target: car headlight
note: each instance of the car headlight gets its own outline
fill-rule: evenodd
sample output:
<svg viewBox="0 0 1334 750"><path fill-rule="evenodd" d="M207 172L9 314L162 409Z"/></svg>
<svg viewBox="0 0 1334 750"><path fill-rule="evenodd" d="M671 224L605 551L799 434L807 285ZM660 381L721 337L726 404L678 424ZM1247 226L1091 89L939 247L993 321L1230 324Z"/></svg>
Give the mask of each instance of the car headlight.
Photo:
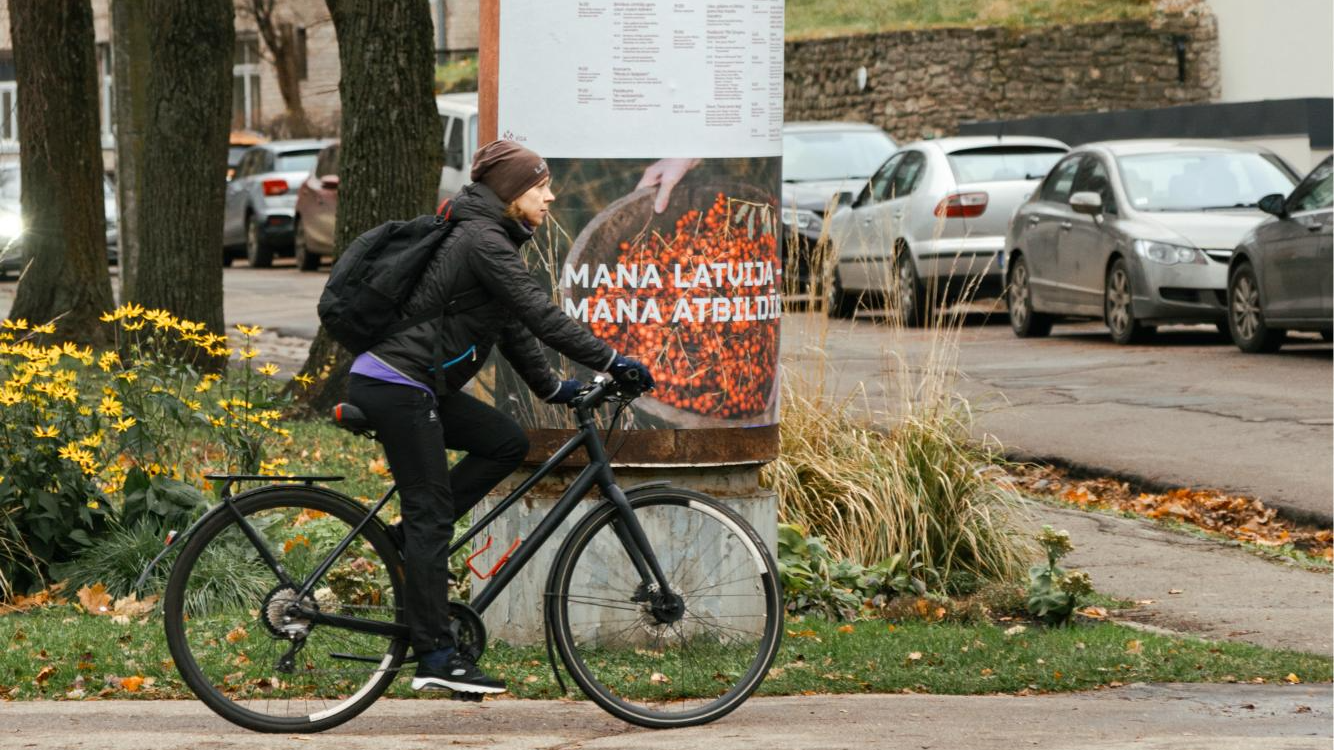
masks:
<svg viewBox="0 0 1334 750"><path fill-rule="evenodd" d="M20 237L24 231L24 224L20 214L9 212L0 212L0 238L10 239Z"/></svg>
<svg viewBox="0 0 1334 750"><path fill-rule="evenodd" d="M1204 254L1196 248L1145 240L1136 240L1135 245L1136 252L1142 257L1164 265L1185 264L1201 264L1206 262Z"/></svg>
<svg viewBox="0 0 1334 750"><path fill-rule="evenodd" d="M819 216L814 212L806 209L784 208L781 214L782 223L787 226L794 226L800 230L804 231L819 226L820 222Z"/></svg>

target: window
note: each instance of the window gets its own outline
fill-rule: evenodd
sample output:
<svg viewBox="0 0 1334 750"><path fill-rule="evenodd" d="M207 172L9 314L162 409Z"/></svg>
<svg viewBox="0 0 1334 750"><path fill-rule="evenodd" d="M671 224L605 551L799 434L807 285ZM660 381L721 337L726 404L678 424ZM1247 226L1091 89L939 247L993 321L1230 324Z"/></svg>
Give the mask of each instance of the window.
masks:
<svg viewBox="0 0 1334 750"><path fill-rule="evenodd" d="M1288 193L1296 181L1285 166L1269 154L1247 151L1210 151L1184 150L1119 157L1123 191L1133 207L1141 211L1192 211L1252 207L1264 196L1275 193Z"/></svg>
<svg viewBox="0 0 1334 750"><path fill-rule="evenodd" d="M105 42L97 44L97 52L99 76L99 94L101 133L104 142L108 142L114 135L115 126L113 64L111 45Z"/></svg>
<svg viewBox="0 0 1334 750"><path fill-rule="evenodd" d="M922 153L915 151L910 151L905 153L891 180L889 194L890 199L900 198L910 194L919 182L926 166L926 159Z"/></svg>
<svg viewBox="0 0 1334 750"><path fill-rule="evenodd" d="M338 174L338 156L339 146L336 144L326 147L320 154L315 169L316 177L335 176Z"/></svg>
<svg viewBox="0 0 1334 750"><path fill-rule="evenodd" d="M1093 192L1098 194L1102 201L1103 212L1107 214L1117 214L1116 201L1107 170L1101 159L1091 156L1085 159L1077 174L1072 192Z"/></svg>
<svg viewBox="0 0 1334 750"><path fill-rule="evenodd" d="M892 139L882 131L870 130L844 131L830 131L819 130L806 132L787 132L783 136L782 175L785 182L854 179L865 178L874 173L879 165L896 150L896 146Z"/></svg>
<svg viewBox="0 0 1334 750"><path fill-rule="evenodd" d="M315 167L320 151L316 150L303 150L299 151L288 151L277 154L276 162L272 162L266 171L281 172L301 172L308 173Z"/></svg>
<svg viewBox="0 0 1334 750"><path fill-rule="evenodd" d="M295 37L298 79L303 81L308 79L307 36L307 29L303 26L296 29L294 39Z"/></svg>
<svg viewBox="0 0 1334 750"><path fill-rule="evenodd" d="M949 155L948 159L957 181L963 183L1018 180L1033 180L1042 178L1061 157L1067 153L1065 149L1045 146L989 146L955 151Z"/></svg>
<svg viewBox="0 0 1334 750"><path fill-rule="evenodd" d="M232 129L257 129L261 123L260 92L260 60L257 35L252 34L238 35L235 41L233 75L233 108Z"/></svg>
<svg viewBox="0 0 1334 750"><path fill-rule="evenodd" d="M1293 193L1289 200L1289 211L1294 212L1308 211L1331 207L1334 203L1334 177L1331 158L1326 158L1306 179Z"/></svg>
<svg viewBox="0 0 1334 750"><path fill-rule="evenodd" d="M0 140L18 140L17 90L16 75L12 51L0 51Z"/></svg>
<svg viewBox="0 0 1334 750"><path fill-rule="evenodd" d="M465 166L464 159L464 129L463 122L457 118L449 118L449 128L446 140L445 159L445 167L462 170Z"/></svg>
<svg viewBox="0 0 1334 750"><path fill-rule="evenodd" d="M1067 159L1059 164L1048 176L1041 188L1041 200L1046 201L1067 204L1072 188L1076 172L1083 156L1075 156Z"/></svg>
<svg viewBox="0 0 1334 750"><path fill-rule="evenodd" d="M889 158L873 176L869 184L869 197L871 202L880 202L885 200L889 197L892 176L894 171L903 158L903 154L896 154Z"/></svg>

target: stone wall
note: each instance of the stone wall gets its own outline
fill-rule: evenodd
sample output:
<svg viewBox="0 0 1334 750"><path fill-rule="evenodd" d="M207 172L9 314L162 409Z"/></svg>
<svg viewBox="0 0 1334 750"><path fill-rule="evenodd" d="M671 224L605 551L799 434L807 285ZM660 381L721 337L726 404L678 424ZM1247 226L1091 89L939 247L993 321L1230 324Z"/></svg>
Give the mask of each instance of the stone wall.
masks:
<svg viewBox="0 0 1334 750"><path fill-rule="evenodd" d="M958 28L906 31L788 42L786 46L785 120L846 120L872 122L885 128L900 142L955 133L960 122L1050 114L1158 107L1218 100L1220 92L1217 23L1204 4L1173 13L1159 13L1151 20L1055 26L1029 30L998 28ZM1184 81L1179 80L1178 44L1184 45ZM866 70L864 89L859 90L859 67Z"/></svg>

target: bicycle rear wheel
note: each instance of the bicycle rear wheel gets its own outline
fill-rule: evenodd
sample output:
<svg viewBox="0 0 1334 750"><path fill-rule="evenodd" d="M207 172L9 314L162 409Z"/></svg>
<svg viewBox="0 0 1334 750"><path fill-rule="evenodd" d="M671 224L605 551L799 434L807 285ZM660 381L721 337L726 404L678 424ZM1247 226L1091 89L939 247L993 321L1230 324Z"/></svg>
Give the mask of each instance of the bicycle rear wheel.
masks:
<svg viewBox="0 0 1334 750"><path fill-rule="evenodd" d="M395 676L407 649L406 640L313 623L289 612L304 581L366 515L366 509L335 492L278 485L243 494L232 502L288 577L285 582L270 567L230 511L219 512L186 541L166 586L163 605L168 646L183 679L197 696L223 718L245 728L265 732L313 732L328 729L355 717L384 692ZM400 553L378 521L369 523L310 590L303 603L328 614L402 624L402 569Z"/></svg>
<svg viewBox="0 0 1334 750"><path fill-rule="evenodd" d="M582 690L603 709L628 722L652 728L693 726L717 720L744 702L762 682L776 654L782 627L782 599L776 565L759 536L740 516L707 495L670 487L649 489L630 495L632 508L676 597L645 587L617 531L619 515L610 502L591 511L567 537L552 573L547 613L563 663Z"/></svg>

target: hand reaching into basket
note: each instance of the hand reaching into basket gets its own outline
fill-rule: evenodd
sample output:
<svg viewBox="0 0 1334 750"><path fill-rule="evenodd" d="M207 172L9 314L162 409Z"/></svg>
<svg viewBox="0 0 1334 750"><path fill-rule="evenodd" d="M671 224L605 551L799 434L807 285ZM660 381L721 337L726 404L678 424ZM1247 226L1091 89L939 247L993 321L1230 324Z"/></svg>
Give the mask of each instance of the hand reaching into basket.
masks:
<svg viewBox="0 0 1334 750"><path fill-rule="evenodd" d="M658 190L654 203L654 213L661 213L666 209L673 189L690 170L700 163L701 159L681 158L664 158L654 163L647 168L635 189L657 186Z"/></svg>

